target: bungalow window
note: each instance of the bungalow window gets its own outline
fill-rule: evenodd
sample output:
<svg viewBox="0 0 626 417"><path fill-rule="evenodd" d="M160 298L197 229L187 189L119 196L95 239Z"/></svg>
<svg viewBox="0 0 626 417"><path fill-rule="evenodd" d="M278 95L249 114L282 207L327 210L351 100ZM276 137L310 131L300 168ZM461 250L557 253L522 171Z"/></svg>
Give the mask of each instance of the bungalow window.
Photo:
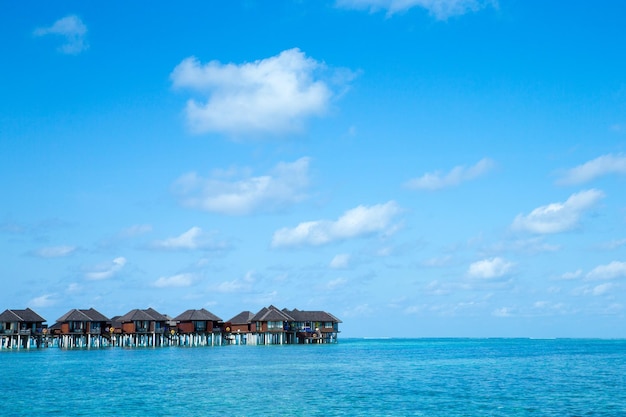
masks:
<svg viewBox="0 0 626 417"><path fill-rule="evenodd" d="M71 332L78 332L82 331L84 327L84 323L79 321L73 321L69 323L69 328Z"/></svg>
<svg viewBox="0 0 626 417"><path fill-rule="evenodd" d="M269 321L268 324L268 330L284 329L283 328L283 322L281 321Z"/></svg>
<svg viewBox="0 0 626 417"><path fill-rule="evenodd" d="M324 322L324 328L333 328L333 326L332 322Z"/></svg>
<svg viewBox="0 0 626 417"><path fill-rule="evenodd" d="M195 331L200 332L202 332L206 331L207 326L206 325L206 321L193 321Z"/></svg>

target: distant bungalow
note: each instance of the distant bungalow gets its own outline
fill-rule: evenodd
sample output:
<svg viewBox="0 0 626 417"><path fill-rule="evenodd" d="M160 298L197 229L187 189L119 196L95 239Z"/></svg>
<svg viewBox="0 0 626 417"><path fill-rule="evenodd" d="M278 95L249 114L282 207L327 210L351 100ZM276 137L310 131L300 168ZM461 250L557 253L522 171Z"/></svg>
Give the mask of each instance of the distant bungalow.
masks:
<svg viewBox="0 0 626 417"><path fill-rule="evenodd" d="M0 348L29 348L33 345L39 347L42 342L45 327L44 325L45 319L29 308L22 310L12 310L8 309L0 314Z"/></svg>
<svg viewBox="0 0 626 417"><path fill-rule="evenodd" d="M56 323L48 328L44 319L32 310L5 310L0 316L0 349L15 349L35 347L92 348L120 346L127 347L190 346L245 345L269 345L323 343L336 343L341 321L331 314L323 311L311 311L279 309L271 305L257 312L243 311L226 322L206 309L190 309L173 318L162 314L152 308L132 310L122 316L107 317L93 308L87 309L73 309L57 319Z"/></svg>

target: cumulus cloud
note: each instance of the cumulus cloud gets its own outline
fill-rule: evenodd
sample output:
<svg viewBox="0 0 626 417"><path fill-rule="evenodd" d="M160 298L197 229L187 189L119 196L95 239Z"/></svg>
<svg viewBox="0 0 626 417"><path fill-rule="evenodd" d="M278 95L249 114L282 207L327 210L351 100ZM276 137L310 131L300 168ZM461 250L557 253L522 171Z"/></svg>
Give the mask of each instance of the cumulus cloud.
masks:
<svg viewBox="0 0 626 417"><path fill-rule="evenodd" d="M337 0L338 7L357 9L365 9L374 12L380 10L386 10L389 15L396 13L405 11L414 7L419 7L425 9L437 20L445 20L450 17L477 11L488 6L497 6L497 0Z"/></svg>
<svg viewBox="0 0 626 417"><path fill-rule="evenodd" d="M469 167L461 166L457 166L447 173L436 172L426 173L420 177L409 180L406 184L407 188L419 190L421 189L430 190L436 190L449 187L456 186L464 182L472 180L483 175L492 169L495 164L490 158L484 158L474 165Z"/></svg>
<svg viewBox="0 0 626 417"><path fill-rule="evenodd" d="M616 155L608 154L599 157L566 171L558 181L559 184L568 185L585 183L593 180L599 177L612 174L626 175L626 155L620 154Z"/></svg>
<svg viewBox="0 0 626 417"><path fill-rule="evenodd" d="M608 293L614 286L614 284L610 283L603 283L605 284L600 284L594 287L592 291L592 294L596 296L604 295Z"/></svg>
<svg viewBox="0 0 626 417"><path fill-rule="evenodd" d="M338 219L334 221L322 220L303 222L293 228L282 228L273 234L272 247L284 247L306 245L321 245L336 241L378 233L390 233L394 227L392 223L393 218L400 213L400 209L394 201L368 207L362 205L347 211Z"/></svg>
<svg viewBox="0 0 626 417"><path fill-rule="evenodd" d="M496 256L495 258L487 259L475 262L469 266L468 275L473 278L490 279L499 278L509 274L514 266L514 264Z"/></svg>
<svg viewBox="0 0 626 417"><path fill-rule="evenodd" d="M604 192L594 189L592 189L573 194L563 203L554 203L536 208L528 215L518 215L514 220L512 227L515 230L525 231L538 234L546 234L557 233L567 231L577 227L584 212L594 207L604 196Z"/></svg>
<svg viewBox="0 0 626 417"><path fill-rule="evenodd" d="M326 68L323 64L307 56L295 47L272 57L243 64L223 64L215 60L203 65L196 57L190 57L182 61L173 71L170 77L174 87L188 89L196 93L201 99L188 99L185 111L190 128L196 133L216 132L236 134L256 132L267 133L277 133L293 131L299 129L303 121L310 116L318 116L325 113L334 94L329 83L320 77ZM347 75L342 83L347 83Z"/></svg>
<svg viewBox="0 0 626 417"><path fill-rule="evenodd" d="M185 273L167 277L160 277L152 284L156 287L161 288L184 287L188 287L192 285L195 279L194 275L189 273Z"/></svg>
<svg viewBox="0 0 626 417"><path fill-rule="evenodd" d="M349 264L350 260L350 255L348 254L337 254L331 261L329 266L333 269L340 269L347 268Z"/></svg>
<svg viewBox="0 0 626 417"><path fill-rule="evenodd" d="M248 292L252 290L253 285L256 280L253 271L248 271L244 277L239 279L235 279L230 281L224 281L219 284L213 288L214 291L222 293L230 293L241 292L243 291Z"/></svg>
<svg viewBox="0 0 626 417"><path fill-rule="evenodd" d="M586 279L591 280L608 280L626 277L626 262L614 261L608 264L604 265L600 265L595 268L586 274Z"/></svg>
<svg viewBox="0 0 626 417"><path fill-rule="evenodd" d="M183 205L191 208L231 215L246 215L256 210L269 211L277 210L304 200L307 196L305 191L309 184L309 170L310 158L303 157L291 163L283 162L279 163L268 174L260 176L253 176L244 170L233 170L226 172L216 172L213 176L206 178L201 177L194 173L188 174L178 179L174 186L174 191L179 197Z"/></svg>
<svg viewBox="0 0 626 417"><path fill-rule="evenodd" d="M338 278L328 282L325 286L326 291L327 290L332 291L345 286L348 282L347 279L343 278Z"/></svg>
<svg viewBox="0 0 626 417"><path fill-rule="evenodd" d="M203 232L200 227L195 226L178 236L152 242L149 246L153 249L156 249L169 251L215 249L223 247L224 243L219 243L213 242L207 234Z"/></svg>
<svg viewBox="0 0 626 417"><path fill-rule="evenodd" d="M559 279L564 280L574 280L580 278L584 272L580 269L577 270L572 272L567 272L563 274L559 277Z"/></svg>
<svg viewBox="0 0 626 417"><path fill-rule="evenodd" d="M37 250L34 253L36 256L44 258L56 258L68 256L76 251L76 246L68 246L64 245L64 246L45 247Z"/></svg>
<svg viewBox="0 0 626 417"><path fill-rule="evenodd" d="M103 280L110 279L121 271L128 261L123 257L117 257L110 263L97 266L94 271L89 272L84 275L89 280Z"/></svg>
<svg viewBox="0 0 626 417"><path fill-rule="evenodd" d="M53 306L57 303L58 300L53 297L56 297L52 294L46 294L32 299L28 302L28 306L34 308L43 308Z"/></svg>
<svg viewBox="0 0 626 417"><path fill-rule="evenodd" d="M77 54L89 48L86 40L87 28L80 18L74 15L70 15L56 21L51 26L38 28L33 32L35 36L57 35L63 37L65 42L59 47L59 51L66 54Z"/></svg>

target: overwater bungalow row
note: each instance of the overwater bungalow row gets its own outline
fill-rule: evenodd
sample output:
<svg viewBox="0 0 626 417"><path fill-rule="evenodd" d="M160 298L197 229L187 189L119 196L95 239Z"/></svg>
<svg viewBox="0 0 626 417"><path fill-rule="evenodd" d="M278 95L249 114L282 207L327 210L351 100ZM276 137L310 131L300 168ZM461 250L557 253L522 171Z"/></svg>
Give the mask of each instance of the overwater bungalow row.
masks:
<svg viewBox="0 0 626 417"><path fill-rule="evenodd" d="M72 309L58 319L53 325L48 327L45 319L30 309L20 310L6 310L0 314L0 349L26 349L35 347L84 348L116 347L203 346L236 345L255 345L325 343L336 343L341 321L331 314L323 311L281 310L273 306L262 308L257 314L245 310L229 320L225 321L205 309L190 309L173 318L151 309L134 309L122 316L107 317L93 308L87 309Z"/></svg>

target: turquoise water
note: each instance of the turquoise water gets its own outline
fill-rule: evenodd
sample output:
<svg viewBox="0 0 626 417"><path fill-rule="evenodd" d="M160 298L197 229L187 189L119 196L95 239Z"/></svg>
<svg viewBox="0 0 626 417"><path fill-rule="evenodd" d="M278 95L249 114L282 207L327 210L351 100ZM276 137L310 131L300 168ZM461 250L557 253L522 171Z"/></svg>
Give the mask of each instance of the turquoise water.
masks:
<svg viewBox="0 0 626 417"><path fill-rule="evenodd" d="M352 340L332 345L234 346L192 348L171 347L165 348L78 350L51 349L0 352L1 416L196 416L213 415L248 416L541 416L626 416L626 340L426 339Z"/></svg>

